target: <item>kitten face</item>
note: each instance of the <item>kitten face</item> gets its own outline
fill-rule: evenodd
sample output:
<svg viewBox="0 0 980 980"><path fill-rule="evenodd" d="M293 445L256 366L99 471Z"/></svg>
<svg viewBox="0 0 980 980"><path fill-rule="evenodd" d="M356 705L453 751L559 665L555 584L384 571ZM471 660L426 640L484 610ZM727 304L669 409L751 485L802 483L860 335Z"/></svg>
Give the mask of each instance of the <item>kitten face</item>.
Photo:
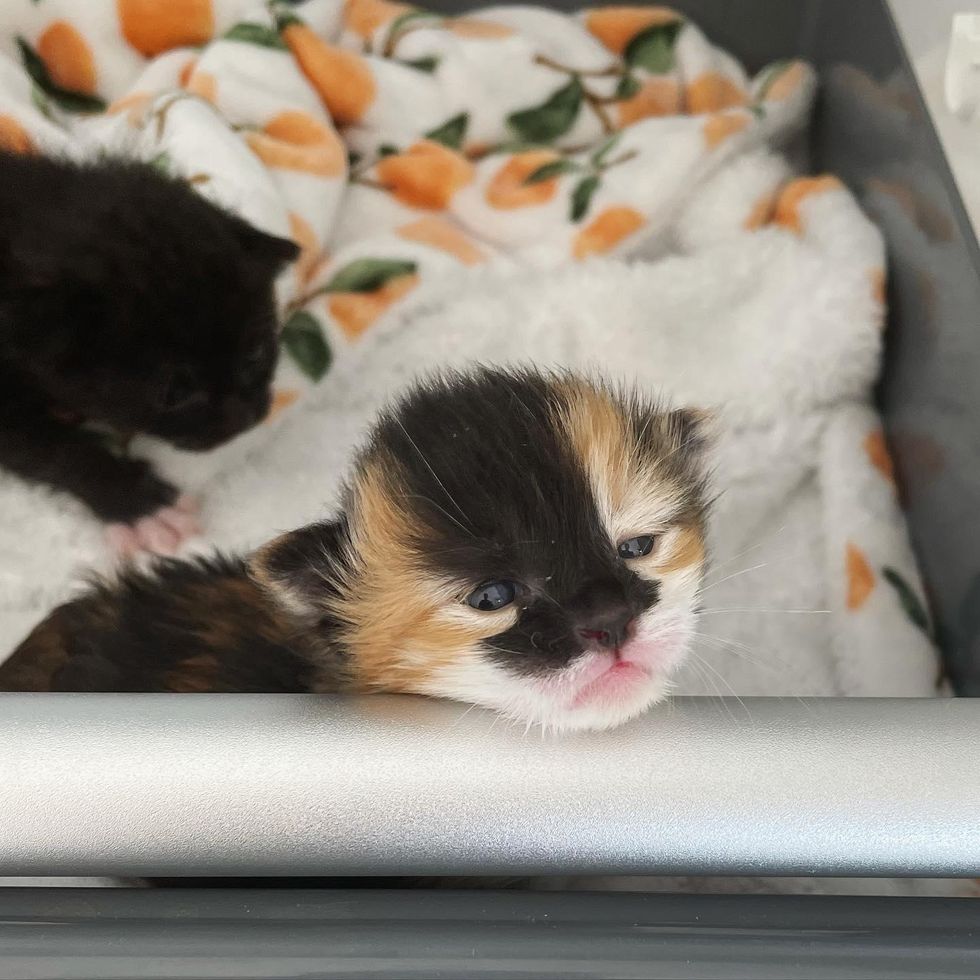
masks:
<svg viewBox="0 0 980 980"><path fill-rule="evenodd" d="M273 282L284 263L297 256L295 244L262 233L204 200L186 184L162 176L147 166L110 160L87 168L44 160L31 165L45 170L51 199L25 219L13 238L17 254L9 302L16 333L11 349L56 409L126 431L154 435L185 449L204 450L221 443L257 423L268 412L272 376L278 352Z"/></svg>
<svg viewBox="0 0 980 980"><path fill-rule="evenodd" d="M343 523L331 526L329 544L322 528L298 532L269 547L254 561L258 576L297 611L314 609L326 618L348 656L353 688L421 693L485 705L515 719L557 729L602 729L621 723L667 695L671 675L688 651L705 556L701 421L694 412L667 412L579 379L487 372L421 387L381 422L351 484Z"/></svg>

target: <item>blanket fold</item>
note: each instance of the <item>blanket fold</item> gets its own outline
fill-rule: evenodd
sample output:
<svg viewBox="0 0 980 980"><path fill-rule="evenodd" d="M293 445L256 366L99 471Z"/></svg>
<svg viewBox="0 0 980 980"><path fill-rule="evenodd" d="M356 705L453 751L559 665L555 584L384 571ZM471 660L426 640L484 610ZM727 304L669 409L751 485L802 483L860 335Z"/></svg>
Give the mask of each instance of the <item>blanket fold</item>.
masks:
<svg viewBox="0 0 980 980"><path fill-rule="evenodd" d="M753 77L685 17L666 7L603 7L569 15L529 6L500 6L450 18L390 0L310 0L304 2L101 0L9 0L0 12L0 147L86 158L106 151L148 160L271 233L293 237L303 253L279 284L284 324L273 418L227 447L197 458L145 440L136 446L183 488L204 493L208 545L242 549L317 515L329 501L355 442L380 403L419 371L448 364L526 361L591 369L660 388L677 401L718 408L722 421L717 480L722 492L711 531L715 565L705 587L705 618L697 654L678 687L689 694L932 694L936 661L929 616L891 479L887 448L870 404L884 321L884 253L880 236L836 177L793 175L779 148L806 125L816 77L802 61L777 62ZM0 475L0 622L8 645L72 589L78 569L105 562L98 530L77 505Z"/></svg>

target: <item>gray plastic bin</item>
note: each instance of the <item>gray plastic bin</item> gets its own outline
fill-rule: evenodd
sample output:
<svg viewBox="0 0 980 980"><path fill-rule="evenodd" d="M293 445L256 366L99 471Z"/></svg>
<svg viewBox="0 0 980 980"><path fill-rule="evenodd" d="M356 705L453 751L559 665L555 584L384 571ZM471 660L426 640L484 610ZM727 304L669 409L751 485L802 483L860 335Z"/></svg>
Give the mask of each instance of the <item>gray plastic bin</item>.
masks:
<svg viewBox="0 0 980 980"><path fill-rule="evenodd" d="M520 748L475 726L445 732L444 717L385 701L324 708L306 698L76 698L0 697L0 871L9 874L322 874L628 872L980 875L980 766L980 704L969 702L758 703L749 724L738 706L684 703L612 745L606 766L623 766L616 807L597 800L590 823L582 763L595 764L596 745L572 740L561 748ZM70 892L51 890L0 893L0 977L974 977L980 975L980 904L942 900L662 897L318 891ZM884 0L674 0L752 70L780 57L801 56L818 66L823 84L808 148L810 166L845 178L888 237L890 274L887 352L880 401L949 673L962 695L980 690L980 251ZM630 753L669 744L669 780L631 795ZM912 209L883 206L882 187L901 188ZM432 0L426 5L447 11L480 6L472 0ZM714 766L707 743L728 759L724 772Z"/></svg>

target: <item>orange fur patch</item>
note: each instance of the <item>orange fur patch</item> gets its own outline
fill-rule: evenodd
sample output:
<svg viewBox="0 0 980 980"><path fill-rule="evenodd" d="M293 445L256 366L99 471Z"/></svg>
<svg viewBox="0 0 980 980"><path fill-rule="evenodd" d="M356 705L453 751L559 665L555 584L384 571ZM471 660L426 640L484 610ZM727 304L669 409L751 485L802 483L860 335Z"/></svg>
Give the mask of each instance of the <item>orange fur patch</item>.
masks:
<svg viewBox="0 0 980 980"><path fill-rule="evenodd" d="M557 382L554 387L559 400L557 423L566 433L571 449L581 461L597 505L611 537L624 533L651 533L657 530L655 526L632 527L634 521L649 522L657 519L656 511L663 508L660 520L676 500L676 487L654 460L644 458L638 450L634 434L618 403L609 392L577 380ZM667 556L664 570L668 572L685 567L693 561L695 544L685 537ZM663 424L667 416L651 420L650 425ZM704 558L704 543L701 539L701 562Z"/></svg>
<svg viewBox="0 0 980 980"><path fill-rule="evenodd" d="M703 532L699 529L691 526L684 526L679 529L675 541L667 554L662 557L655 552L650 558L659 575L664 575L703 565L706 558L706 544Z"/></svg>
<svg viewBox="0 0 980 980"><path fill-rule="evenodd" d="M610 514L623 505L631 475L622 462L630 458L630 444L623 415L608 393L578 381L567 381L556 384L556 390L564 403L560 421L568 437L571 447L582 463L601 509Z"/></svg>
<svg viewBox="0 0 980 980"><path fill-rule="evenodd" d="M451 588L427 579L420 571L411 546L411 519L389 474L396 468L390 461L375 458L363 466L355 477L349 514L355 567L350 580L342 584L341 597L328 607L341 623L342 641L350 651L353 668L352 685L358 690L421 693L428 678L467 649L504 629L498 616L446 617L446 606L454 601Z"/></svg>

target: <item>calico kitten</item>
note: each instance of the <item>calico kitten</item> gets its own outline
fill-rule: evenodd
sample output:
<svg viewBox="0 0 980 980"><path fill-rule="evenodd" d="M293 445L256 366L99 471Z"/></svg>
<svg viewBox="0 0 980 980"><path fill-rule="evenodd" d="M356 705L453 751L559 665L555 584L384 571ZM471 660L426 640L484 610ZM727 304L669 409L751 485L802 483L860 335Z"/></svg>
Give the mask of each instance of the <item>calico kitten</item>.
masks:
<svg viewBox="0 0 980 980"><path fill-rule="evenodd" d="M261 232L203 199L187 183L166 177L146 163L109 159L83 164L0 152L0 466L23 478L75 495L103 522L131 525L175 503L179 493L144 461L117 457L78 423L91 422L126 434L147 433L187 450L209 450L257 423L269 409L271 380L277 357L277 329L273 282L284 263L297 257L296 245Z"/></svg>
<svg viewBox="0 0 980 980"><path fill-rule="evenodd" d="M336 519L285 534L247 558L161 563L152 575L129 571L52 613L0 669L1 690L228 692L408 692L477 703L516 719L556 729L602 729L625 721L668 694L670 676L688 650L705 556L704 422L696 411L665 411L637 396L573 376L485 370L421 383L381 418L356 462Z"/></svg>

